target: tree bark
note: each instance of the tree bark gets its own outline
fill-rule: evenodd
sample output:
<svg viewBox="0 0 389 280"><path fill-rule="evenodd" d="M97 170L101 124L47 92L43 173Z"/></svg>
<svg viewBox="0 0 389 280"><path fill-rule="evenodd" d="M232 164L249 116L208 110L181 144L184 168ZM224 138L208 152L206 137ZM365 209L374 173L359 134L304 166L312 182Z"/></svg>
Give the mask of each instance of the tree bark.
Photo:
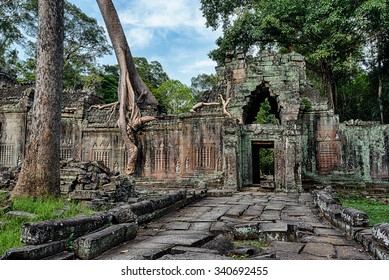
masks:
<svg viewBox="0 0 389 280"><path fill-rule="evenodd" d="M56 196L60 195L60 136L61 104L63 65L64 16L64 0L50 1L52 0L38 0L38 7L39 23L37 59L36 89L32 114L32 121L29 130L29 137L27 142L25 159L24 159L18 181L13 191L12 196Z"/></svg>
<svg viewBox="0 0 389 280"><path fill-rule="evenodd" d="M118 90L119 108L119 117L118 124L124 141L129 152L128 163L126 169L126 174L131 175L135 172L138 149L136 145L137 132L141 125L149 121L154 120L158 112L158 102L142 80L136 70L134 61L116 10L111 0L97 0L98 5L104 20L119 66L120 74ZM142 111L146 113L146 116L142 116Z"/></svg>

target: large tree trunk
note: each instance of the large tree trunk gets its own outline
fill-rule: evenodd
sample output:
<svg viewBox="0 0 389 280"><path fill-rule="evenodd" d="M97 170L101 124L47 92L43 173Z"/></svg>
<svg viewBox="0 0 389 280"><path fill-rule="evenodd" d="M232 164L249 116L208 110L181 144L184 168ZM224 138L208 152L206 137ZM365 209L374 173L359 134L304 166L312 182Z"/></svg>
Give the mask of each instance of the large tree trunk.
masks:
<svg viewBox="0 0 389 280"><path fill-rule="evenodd" d="M378 98L380 114L380 121L383 125L384 121L384 111L382 99L383 91L383 83L382 64L382 59L383 55L381 49L381 43L378 37L378 35L376 40L377 42L377 56L378 66L377 64L378 70Z"/></svg>
<svg viewBox="0 0 389 280"><path fill-rule="evenodd" d="M114 6L111 0L97 0L101 12L106 25L107 30L116 55L120 70L120 76L118 92L119 105L119 117L118 124L124 141L129 152L128 163L126 169L126 174L131 175L135 172L136 162L138 151L136 144L137 131L142 124L146 122L154 119L158 112L158 103L155 98L139 76L136 70L134 61L123 30L118 16ZM142 116L142 112L145 112L146 116Z"/></svg>
<svg viewBox="0 0 389 280"><path fill-rule="evenodd" d="M39 23L36 78L36 88L31 126L29 128L29 138L27 144L25 157L17 184L12 193L13 196L56 196L60 194L60 132L63 56L64 24L64 0L39 0L38 5Z"/></svg>

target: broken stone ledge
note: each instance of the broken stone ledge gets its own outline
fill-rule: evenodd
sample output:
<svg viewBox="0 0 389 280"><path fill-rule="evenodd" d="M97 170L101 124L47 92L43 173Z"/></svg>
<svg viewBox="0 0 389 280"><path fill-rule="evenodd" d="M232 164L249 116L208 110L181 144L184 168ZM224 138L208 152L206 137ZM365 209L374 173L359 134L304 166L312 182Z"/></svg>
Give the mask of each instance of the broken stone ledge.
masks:
<svg viewBox="0 0 389 280"><path fill-rule="evenodd" d="M378 259L385 260L389 260L389 223L376 224L373 228L369 226L369 217L365 212L357 210L353 208L342 206L336 194L331 187L324 188L324 190L317 192L315 200L317 206L320 210L324 217L330 221L334 225L346 232L348 236L354 239L363 245L365 249L369 251L372 255Z"/></svg>
<svg viewBox="0 0 389 280"><path fill-rule="evenodd" d="M139 202L128 205L122 205L104 212L88 217L78 217L63 219L58 219L39 222L26 223L22 227L21 241L27 245L7 250L0 259L42 259L59 254L67 250L74 251L75 258L84 259L93 259L105 251L123 242L127 241L136 237L138 227L138 223L143 223L168 213L202 198L206 195L206 191L194 191L189 194L184 190L180 190L152 200Z"/></svg>

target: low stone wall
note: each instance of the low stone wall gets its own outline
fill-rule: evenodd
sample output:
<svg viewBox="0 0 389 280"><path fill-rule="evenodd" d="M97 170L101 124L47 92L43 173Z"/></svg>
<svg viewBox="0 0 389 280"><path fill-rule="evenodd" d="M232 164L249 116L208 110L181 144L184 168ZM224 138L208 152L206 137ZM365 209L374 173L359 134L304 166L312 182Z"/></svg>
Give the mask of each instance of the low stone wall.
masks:
<svg viewBox="0 0 389 280"><path fill-rule="evenodd" d="M138 225L154 219L200 199L206 195L206 191L194 191L188 194L186 190L180 190L152 200L143 201L128 205L122 205L104 212L98 213L89 217L78 217L37 222L27 223L22 226L21 241L27 245L7 250L0 259L72 259L76 258L83 259L93 259L108 249L135 238L138 230Z"/></svg>
<svg viewBox="0 0 389 280"><path fill-rule="evenodd" d="M389 260L389 224L387 223L378 224L373 227L369 226L369 218L366 213L349 207L342 206L336 194L331 187L328 187L323 190L316 193L315 200L316 204L322 213L324 217L328 219L331 223L346 232L349 237L354 239L359 242L375 257L382 260Z"/></svg>

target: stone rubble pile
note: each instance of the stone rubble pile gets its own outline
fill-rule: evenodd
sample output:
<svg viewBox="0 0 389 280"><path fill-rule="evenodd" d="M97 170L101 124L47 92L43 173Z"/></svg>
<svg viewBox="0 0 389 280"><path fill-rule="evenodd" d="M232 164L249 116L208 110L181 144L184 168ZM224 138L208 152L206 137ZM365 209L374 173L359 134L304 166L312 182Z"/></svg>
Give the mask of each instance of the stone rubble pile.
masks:
<svg viewBox="0 0 389 280"><path fill-rule="evenodd" d="M113 174L102 162L82 161L78 161L71 159L61 162L61 193L72 200L77 201L82 201L89 206L97 208L102 207L119 202L128 202L129 199L137 195L135 189L134 182L124 175ZM13 168L5 168L0 171L0 191L10 193L15 186L20 172L20 166Z"/></svg>
<svg viewBox="0 0 389 280"><path fill-rule="evenodd" d="M108 203L125 202L130 198L135 196L134 182L127 177L128 176L118 175L114 176L109 169L101 162L93 162L89 161L83 162L72 160L63 161L61 165L61 192L72 200L79 201L84 201L93 206L103 206Z"/></svg>

